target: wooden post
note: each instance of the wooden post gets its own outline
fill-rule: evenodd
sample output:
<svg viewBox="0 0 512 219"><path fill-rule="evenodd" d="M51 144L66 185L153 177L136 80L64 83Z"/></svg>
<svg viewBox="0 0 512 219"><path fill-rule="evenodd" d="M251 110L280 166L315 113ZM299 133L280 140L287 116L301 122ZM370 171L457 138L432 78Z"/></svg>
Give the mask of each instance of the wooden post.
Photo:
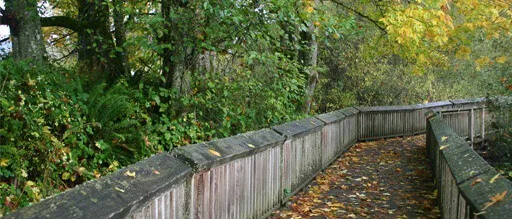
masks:
<svg viewBox="0 0 512 219"><path fill-rule="evenodd" d="M486 107L482 108L482 114L481 118L482 122L481 139L482 139L481 144L481 149L484 145L485 137L485 108Z"/></svg>
<svg viewBox="0 0 512 219"><path fill-rule="evenodd" d="M471 108L469 118L470 122L469 120L469 130L470 144L473 149L474 143L474 108Z"/></svg>

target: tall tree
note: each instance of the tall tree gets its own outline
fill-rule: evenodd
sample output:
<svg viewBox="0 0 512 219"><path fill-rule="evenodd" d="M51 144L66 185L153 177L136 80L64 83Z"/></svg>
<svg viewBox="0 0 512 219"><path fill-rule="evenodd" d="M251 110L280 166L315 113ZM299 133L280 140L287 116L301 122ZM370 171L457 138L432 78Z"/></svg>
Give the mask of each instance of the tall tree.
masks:
<svg viewBox="0 0 512 219"><path fill-rule="evenodd" d="M113 16L115 32L114 31L116 50L116 56L123 60L122 61L124 74L130 73L131 71L126 54L126 49L124 44L126 43L126 30L124 22L125 18L124 8L123 1L119 0L113 0Z"/></svg>
<svg viewBox="0 0 512 219"><path fill-rule="evenodd" d="M121 76L126 74L123 62L123 58L116 52L116 48L114 40L110 30L110 13L109 2L105 0L100 0L88 1L78 0L78 20L85 27L78 36L78 62L80 69L84 72L91 72L95 79L104 79L109 82L113 82Z"/></svg>
<svg viewBox="0 0 512 219"><path fill-rule="evenodd" d="M303 71L307 77L306 94L304 107L303 109L304 113L309 113L313 102L314 93L316 85L318 81L318 73L317 69L318 53L317 30L316 23L318 22L312 21L315 19L309 19L309 21L305 21L305 25L308 29L303 29L300 34L301 38L302 45L301 49L299 53L299 61L303 66ZM312 1L306 1L305 10L306 12L311 13L315 10L314 7L319 7L320 1L318 0Z"/></svg>
<svg viewBox="0 0 512 219"><path fill-rule="evenodd" d="M41 23L37 8L37 0L6 0L5 3L6 8L0 10L3 16L1 18L1 24L9 26L12 42L12 55L15 60L26 60L41 61L44 59L45 49L42 36Z"/></svg>

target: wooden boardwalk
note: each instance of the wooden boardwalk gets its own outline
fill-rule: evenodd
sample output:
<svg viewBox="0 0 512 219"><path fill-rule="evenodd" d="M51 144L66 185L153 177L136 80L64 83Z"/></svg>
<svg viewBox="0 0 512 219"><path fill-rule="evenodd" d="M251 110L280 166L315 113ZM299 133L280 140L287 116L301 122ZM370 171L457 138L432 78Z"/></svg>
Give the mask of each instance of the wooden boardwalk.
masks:
<svg viewBox="0 0 512 219"><path fill-rule="evenodd" d="M321 173L300 192L292 198L285 206L272 214L271 218L302 218L306 217L323 218L440 218L436 202L436 192L433 184L434 180L432 176L425 146L425 136L421 135L407 138L398 138L361 143L357 143Z"/></svg>

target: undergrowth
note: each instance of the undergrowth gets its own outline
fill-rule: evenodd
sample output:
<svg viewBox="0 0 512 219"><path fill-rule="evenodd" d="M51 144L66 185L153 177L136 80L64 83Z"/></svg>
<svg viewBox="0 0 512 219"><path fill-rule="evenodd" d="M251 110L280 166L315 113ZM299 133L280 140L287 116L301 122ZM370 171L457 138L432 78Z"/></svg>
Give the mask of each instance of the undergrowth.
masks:
<svg viewBox="0 0 512 219"><path fill-rule="evenodd" d="M296 74L288 81L284 75L273 81L265 77L258 77L249 72L230 78L214 75L204 75L191 81L191 93L181 96L177 91L154 86L150 83L131 85L124 81L111 85L103 84L89 84L77 77L74 71L54 67L2 61L0 68L0 216L49 196L51 196L89 180L101 177L122 167L136 162L152 154L170 150L174 147L201 142L269 126L301 117L300 110L303 81L297 79Z"/></svg>

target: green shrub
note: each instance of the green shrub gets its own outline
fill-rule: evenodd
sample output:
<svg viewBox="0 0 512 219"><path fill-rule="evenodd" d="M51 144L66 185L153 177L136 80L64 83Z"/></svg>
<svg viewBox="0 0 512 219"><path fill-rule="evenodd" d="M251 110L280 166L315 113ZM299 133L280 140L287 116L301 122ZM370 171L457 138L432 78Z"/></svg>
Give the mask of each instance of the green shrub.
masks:
<svg viewBox="0 0 512 219"><path fill-rule="evenodd" d="M52 195L82 182L98 177L114 170L121 166L132 163L156 151L145 141L150 137L145 129L144 113L132 99L127 86L121 83L108 88L103 84L94 86L90 92L84 90L82 82L70 76L71 71L47 66L35 66L24 63L14 63L10 61L0 62L0 197L6 197L0 203L0 214L37 201L44 197Z"/></svg>
<svg viewBox="0 0 512 219"><path fill-rule="evenodd" d="M489 146L487 149L489 160L494 166L510 179L512 179L512 98L508 97L499 97L495 98L490 98L489 108L492 113L491 131L489 138Z"/></svg>

